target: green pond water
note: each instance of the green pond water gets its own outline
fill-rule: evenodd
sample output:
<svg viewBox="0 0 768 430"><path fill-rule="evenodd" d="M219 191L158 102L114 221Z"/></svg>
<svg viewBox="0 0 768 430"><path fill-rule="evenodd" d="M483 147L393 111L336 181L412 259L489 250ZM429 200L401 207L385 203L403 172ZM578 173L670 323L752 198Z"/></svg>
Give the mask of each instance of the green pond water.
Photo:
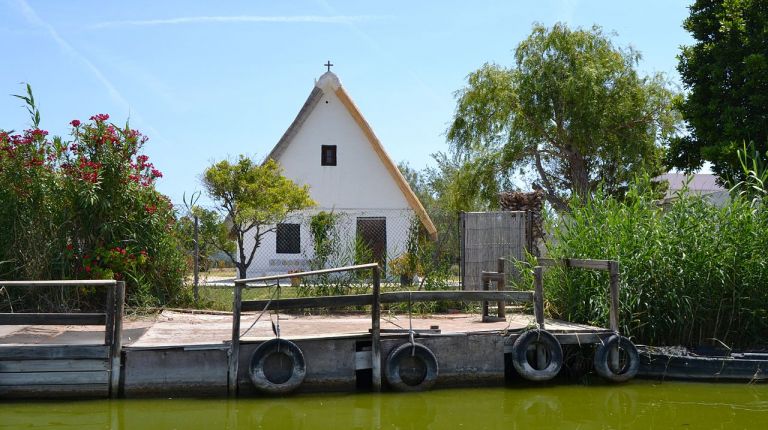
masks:
<svg viewBox="0 0 768 430"><path fill-rule="evenodd" d="M610 429L768 429L768 385L686 383L633 381L627 384L591 386L574 385L510 387L486 389L449 389L420 393L402 393L323 395L305 395L282 398L109 400L53 402L0 402L0 429L333 429Z"/></svg>

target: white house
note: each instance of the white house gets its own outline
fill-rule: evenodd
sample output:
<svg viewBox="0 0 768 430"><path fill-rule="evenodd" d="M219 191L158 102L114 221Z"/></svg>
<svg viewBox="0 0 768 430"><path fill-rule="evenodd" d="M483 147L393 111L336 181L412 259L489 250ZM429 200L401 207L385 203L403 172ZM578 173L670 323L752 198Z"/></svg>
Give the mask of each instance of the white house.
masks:
<svg viewBox="0 0 768 430"><path fill-rule="evenodd" d="M249 277L308 269L315 256L314 242L309 228L311 217L322 211L332 212L336 218L335 233L337 239L334 254L326 263L325 267L355 263L354 248L356 242L365 244L375 260L384 263L404 253L411 224L418 221L431 238L437 237L436 228L418 199L335 74L329 71L318 79L298 115L268 156L282 165L284 175L299 184L309 186L311 196L317 203L316 207L296 214L265 236L247 273Z"/></svg>
<svg viewBox="0 0 768 430"><path fill-rule="evenodd" d="M729 191L717 183L717 177L712 174L699 173L695 174L671 173L667 173L654 178L654 181L659 182L667 181L669 185L664 198L665 203L673 201L676 197L678 193L684 190L688 193L698 195L706 199L713 204L720 206L725 205L729 199Z"/></svg>

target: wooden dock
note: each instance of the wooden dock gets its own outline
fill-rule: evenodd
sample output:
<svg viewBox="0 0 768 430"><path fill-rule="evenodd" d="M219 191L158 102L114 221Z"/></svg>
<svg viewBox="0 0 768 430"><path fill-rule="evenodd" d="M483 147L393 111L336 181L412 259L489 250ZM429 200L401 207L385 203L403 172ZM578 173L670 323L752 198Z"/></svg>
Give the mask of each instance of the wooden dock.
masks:
<svg viewBox="0 0 768 430"><path fill-rule="evenodd" d="M105 313L81 315L53 314L2 314L0 329L0 398L77 396L98 397L114 396L137 397L152 396L253 395L258 393L250 369L256 349L277 337L273 323L279 321L279 337L295 344L306 359L306 375L297 391L346 391L391 389L383 376L388 356L403 343L416 343L432 351L440 368L435 386L501 385L511 370L507 358L519 336L530 328L545 329L563 345L585 346L599 343L614 334L615 330L544 319L541 268L536 268L536 287L533 293L490 289L491 282L501 278L490 272L486 273L487 287L484 291L425 291L382 293L379 288L378 264L370 264L312 272L239 280L234 289L232 314L164 311L151 320L130 320L122 327L124 285L108 280L102 285L111 289ZM371 272L371 293L347 296L294 298L277 300L242 300L242 289L262 287L264 281L352 270ZM381 314L381 304L436 300L484 302L479 314L409 315ZM304 315L302 309L347 308L351 306L368 306L370 313L325 313L313 316ZM590 260L574 260L567 263L609 270L617 270L613 263ZM507 304L528 303L533 305L534 315L506 312ZM490 303L497 304L496 319L489 315ZM618 292L612 275L611 296ZM280 313L264 315L267 309L279 309Z"/></svg>

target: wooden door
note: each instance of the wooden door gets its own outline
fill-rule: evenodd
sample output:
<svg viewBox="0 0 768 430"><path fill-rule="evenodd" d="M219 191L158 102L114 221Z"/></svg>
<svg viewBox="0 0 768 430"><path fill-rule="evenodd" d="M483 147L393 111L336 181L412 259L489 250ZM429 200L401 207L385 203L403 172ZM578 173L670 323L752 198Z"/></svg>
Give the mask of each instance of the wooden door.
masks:
<svg viewBox="0 0 768 430"><path fill-rule="evenodd" d="M373 262L377 262L383 269L386 261L387 247L386 217L358 217L357 222L356 235L357 239L356 248L356 263L361 264Z"/></svg>

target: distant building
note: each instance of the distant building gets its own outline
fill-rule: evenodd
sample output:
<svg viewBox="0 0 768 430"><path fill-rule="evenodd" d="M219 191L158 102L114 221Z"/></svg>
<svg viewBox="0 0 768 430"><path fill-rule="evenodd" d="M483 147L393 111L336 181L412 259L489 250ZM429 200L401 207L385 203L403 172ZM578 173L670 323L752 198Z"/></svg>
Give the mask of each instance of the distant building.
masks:
<svg viewBox="0 0 768 430"><path fill-rule="evenodd" d="M692 174L688 175L681 173L667 173L654 178L654 181L659 182L665 181L669 183L669 187L666 193L664 200L667 202L674 200L676 195L687 186L687 192L691 194L702 196L714 204L720 206L725 204L729 198L729 191L717 183L717 176L710 174Z"/></svg>
<svg viewBox="0 0 768 430"><path fill-rule="evenodd" d="M321 211L331 212L337 216L335 255L322 265L329 266L359 262L359 244L363 243L369 252L368 260L372 259L383 265L405 252L411 224L418 222L426 233L434 239L438 232L423 206L383 147L370 126L349 96L334 73L328 71L318 79L298 115L268 156L278 162L283 169L283 175L301 185L309 185L310 196L318 203L314 208L296 213L277 227L276 232L265 235L247 272L249 277L309 269L315 255L310 224L312 217Z"/></svg>

